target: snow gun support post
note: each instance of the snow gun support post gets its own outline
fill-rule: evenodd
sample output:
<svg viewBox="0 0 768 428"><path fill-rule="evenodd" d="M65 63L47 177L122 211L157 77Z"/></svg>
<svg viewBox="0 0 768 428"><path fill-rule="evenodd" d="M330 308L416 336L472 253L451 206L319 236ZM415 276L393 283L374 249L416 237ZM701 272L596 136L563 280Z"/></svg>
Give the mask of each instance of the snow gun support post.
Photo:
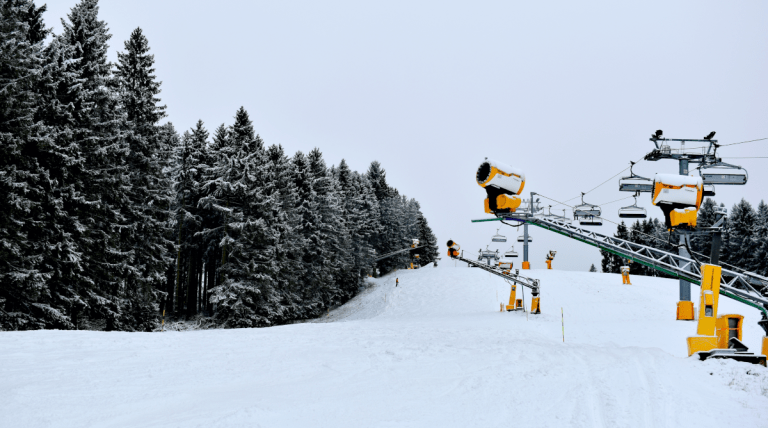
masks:
<svg viewBox="0 0 768 428"><path fill-rule="evenodd" d="M630 272L630 267L628 266L621 266L621 272L622 280L623 284L631 285L629 274Z"/></svg>
<svg viewBox="0 0 768 428"><path fill-rule="evenodd" d="M517 283L512 283L511 287L509 303L506 307L506 311L512 311L523 310L522 304L522 300L516 298Z"/></svg>
<svg viewBox="0 0 768 428"><path fill-rule="evenodd" d="M538 286L537 288L532 291L532 300L530 309L530 313L533 314L539 314L541 313L540 306L540 294ZM538 284L538 280L536 280L537 286Z"/></svg>
<svg viewBox="0 0 768 428"><path fill-rule="evenodd" d="M705 264L700 267L702 275L699 314L697 329L697 336L689 337L687 341L689 356L697 353L701 360L712 358L725 358L758 364L766 365L766 355L757 355L747 352L748 348L741 342L741 330L743 319L742 315L729 315L717 316L722 267L710 264ZM763 352L765 352L766 342L764 337L763 342ZM761 326L766 325L761 321Z"/></svg>

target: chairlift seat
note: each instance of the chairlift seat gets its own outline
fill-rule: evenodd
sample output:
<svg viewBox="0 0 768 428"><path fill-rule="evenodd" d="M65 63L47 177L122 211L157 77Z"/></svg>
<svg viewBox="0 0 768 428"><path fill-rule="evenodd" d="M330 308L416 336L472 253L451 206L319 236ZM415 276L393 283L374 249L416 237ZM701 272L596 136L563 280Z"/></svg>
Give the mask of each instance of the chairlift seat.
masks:
<svg viewBox="0 0 768 428"><path fill-rule="evenodd" d="M634 192L649 192L649 193L653 191L653 184L651 180L643 178L637 177L626 177L619 180L619 191Z"/></svg>
<svg viewBox="0 0 768 428"><path fill-rule="evenodd" d="M700 174L705 184L718 185L742 185L746 184L748 177L746 171L742 170L729 171L727 170L721 170L716 172L712 172L704 170Z"/></svg>
<svg viewBox="0 0 768 428"><path fill-rule="evenodd" d="M710 184L705 184L703 187L703 196L708 197L715 196L715 186Z"/></svg>
<svg viewBox="0 0 768 428"><path fill-rule="evenodd" d="M598 217L593 217L589 218L583 218L579 220L579 224L583 226L602 226L602 218Z"/></svg>
<svg viewBox="0 0 768 428"><path fill-rule="evenodd" d="M524 242L525 238L524 240L525 236L522 234L518 236L517 241L520 242ZM528 241L529 243L532 242L532 235L530 234L528 234Z"/></svg>
<svg viewBox="0 0 768 428"><path fill-rule="evenodd" d="M645 208L634 206L630 206L628 207L624 207L619 209L619 218L647 218L647 212Z"/></svg>

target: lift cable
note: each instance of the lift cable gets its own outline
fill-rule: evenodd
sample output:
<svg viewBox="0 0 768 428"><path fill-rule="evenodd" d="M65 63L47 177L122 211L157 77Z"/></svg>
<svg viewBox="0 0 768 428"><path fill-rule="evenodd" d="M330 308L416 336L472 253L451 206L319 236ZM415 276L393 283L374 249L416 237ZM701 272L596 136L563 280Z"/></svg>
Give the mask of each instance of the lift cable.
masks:
<svg viewBox="0 0 768 428"><path fill-rule="evenodd" d="M623 173L632 167L631 166L624 169L588 191L583 194L586 195L590 193ZM564 202L569 202L573 200L582 197L581 193L580 195L570 199L569 199ZM644 156L633 163L636 164L644 160ZM567 204L563 203L558 203L560 204L568 206ZM551 200L551 198L546 198Z"/></svg>
<svg viewBox="0 0 768 428"><path fill-rule="evenodd" d="M686 246L689 253L698 255L702 257L708 257L707 255L693 251L686 245L677 244L673 244L658 237L641 232L635 232L641 235L646 236L650 238L675 247ZM750 273L750 272L742 268L720 261L720 264L734 269L743 273ZM539 193L536 194L545 198L559 203L567 206L573 209L574 207L555 200ZM618 226L620 224L603 217L601 217L603 220Z"/></svg>

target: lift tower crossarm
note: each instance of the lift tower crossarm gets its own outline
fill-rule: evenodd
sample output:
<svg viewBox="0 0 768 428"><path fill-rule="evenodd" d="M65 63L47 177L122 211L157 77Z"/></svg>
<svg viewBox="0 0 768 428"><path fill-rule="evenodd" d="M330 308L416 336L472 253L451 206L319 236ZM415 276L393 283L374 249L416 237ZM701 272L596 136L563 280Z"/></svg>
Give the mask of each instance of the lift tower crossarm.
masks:
<svg viewBox="0 0 768 428"><path fill-rule="evenodd" d="M628 241L618 238L575 227L570 224L536 216L508 214L498 220L524 221L596 247L600 249L655 269L686 281L701 285L701 271L699 263L694 260L672 253ZM738 272L723 268L721 276L720 294L757 308L768 315L768 298L762 295L760 290L768 289L768 278L749 272Z"/></svg>
<svg viewBox="0 0 768 428"><path fill-rule="evenodd" d="M469 259L464 258L460 256L453 256L452 259L461 261L486 271L492 274L503 278L509 281L520 284L531 289L534 294L538 294L540 290L539 280L512 273L507 274L482 263Z"/></svg>

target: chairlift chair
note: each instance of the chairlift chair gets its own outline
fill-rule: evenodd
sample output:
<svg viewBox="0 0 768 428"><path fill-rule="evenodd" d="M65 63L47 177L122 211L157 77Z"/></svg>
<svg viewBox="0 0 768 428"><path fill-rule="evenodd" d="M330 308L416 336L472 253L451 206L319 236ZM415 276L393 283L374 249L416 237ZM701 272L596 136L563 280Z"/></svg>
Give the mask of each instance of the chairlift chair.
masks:
<svg viewBox="0 0 768 428"><path fill-rule="evenodd" d="M602 218L598 216L591 216L587 217L583 217L579 220L579 224L583 226L602 226Z"/></svg>
<svg viewBox="0 0 768 428"><path fill-rule="evenodd" d="M582 192L581 199L581 204L573 208L574 220L578 220L580 225L585 226L602 226L601 209L599 206L587 203L585 203L583 198L586 193Z"/></svg>
<svg viewBox="0 0 768 428"><path fill-rule="evenodd" d="M633 174L632 168L636 162L630 162L630 176L622 177L619 182L619 191L636 192L653 192L653 180Z"/></svg>
<svg viewBox="0 0 768 428"><path fill-rule="evenodd" d="M748 174L745 168L720 162L719 163L707 165L703 165L699 167L699 173L702 178L705 185L745 185L748 179Z"/></svg>
<svg viewBox="0 0 768 428"><path fill-rule="evenodd" d="M497 229L497 233L492 237L492 242L506 242L507 240L507 238L503 235L499 234L498 231L500 229Z"/></svg>
<svg viewBox="0 0 768 428"><path fill-rule="evenodd" d="M524 234L519 234L517 240L519 242L523 242L525 241L525 237ZM532 242L532 235L530 234L528 234L528 241L529 243Z"/></svg>
<svg viewBox="0 0 768 428"><path fill-rule="evenodd" d="M504 254L504 258L514 258L519 257L518 253L515 250L513 245L511 248L507 250Z"/></svg>
<svg viewBox="0 0 768 428"><path fill-rule="evenodd" d="M715 196L715 186L710 184L705 184L703 187L703 196L708 197Z"/></svg>
<svg viewBox="0 0 768 428"><path fill-rule="evenodd" d="M634 196L635 203L629 206L620 208L618 212L620 218L647 218L647 213L646 209L641 207L637 206L637 198L639 195L639 190Z"/></svg>

